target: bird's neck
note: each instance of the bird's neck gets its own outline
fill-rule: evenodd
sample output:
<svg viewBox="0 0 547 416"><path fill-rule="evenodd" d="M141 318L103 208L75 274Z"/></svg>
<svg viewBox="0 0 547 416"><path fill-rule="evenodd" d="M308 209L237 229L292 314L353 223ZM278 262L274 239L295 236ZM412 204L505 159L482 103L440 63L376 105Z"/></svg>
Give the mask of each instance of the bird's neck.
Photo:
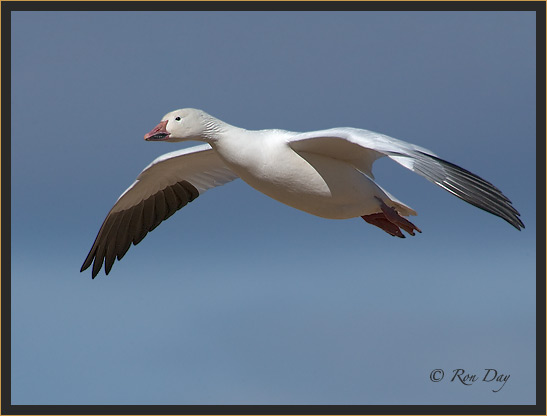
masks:
<svg viewBox="0 0 547 416"><path fill-rule="evenodd" d="M210 144L214 144L227 138L237 136L244 134L247 130L231 125L205 113L204 118L204 122L205 128L202 134L201 140L208 142Z"/></svg>

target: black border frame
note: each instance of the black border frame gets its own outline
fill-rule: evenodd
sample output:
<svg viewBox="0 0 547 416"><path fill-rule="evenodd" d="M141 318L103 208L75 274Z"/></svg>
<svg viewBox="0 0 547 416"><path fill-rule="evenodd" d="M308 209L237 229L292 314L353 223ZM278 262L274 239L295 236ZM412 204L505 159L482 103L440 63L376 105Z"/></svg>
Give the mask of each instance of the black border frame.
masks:
<svg viewBox="0 0 547 416"><path fill-rule="evenodd" d="M1 305L2 309L1 322L2 347L1 354L1 406L0 411L2 415L58 415L79 414L83 415L106 414L114 415L231 414L303 414L325 415L330 414L350 415L359 414L445 414L449 415L464 414L484 415L489 414L546 415L546 370L545 365L546 339L545 302L546 286L545 239L536 243L536 361L537 365L536 382L536 405L325 405L134 405L11 405L11 196L11 11L63 11L67 10L88 11L115 11L234 10L284 10L297 11L374 10L425 11L429 10L472 11L536 11L536 126L537 205L536 215L537 227L540 231L546 229L545 205L546 201L546 125L545 121L546 87L545 33L546 3L542 1L461 1L431 2L427 1L313 2L216 2L196 2L146 1L140 2L98 1L1 1L1 46L2 70L1 75L2 95L1 187L2 205L1 216L2 228L1 243L2 254Z"/></svg>

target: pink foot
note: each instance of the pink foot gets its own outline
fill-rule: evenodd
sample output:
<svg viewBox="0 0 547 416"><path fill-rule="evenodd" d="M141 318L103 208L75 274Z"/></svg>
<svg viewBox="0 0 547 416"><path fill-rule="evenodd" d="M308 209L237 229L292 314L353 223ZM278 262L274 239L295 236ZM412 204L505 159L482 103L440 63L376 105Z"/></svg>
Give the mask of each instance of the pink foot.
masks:
<svg viewBox="0 0 547 416"><path fill-rule="evenodd" d="M401 216L400 216L396 210L388 206L379 198L375 197L379 201L382 212L363 216L362 217L365 221L380 228L391 235L403 238L405 237L400 228L407 232L411 235L415 235L413 231L417 231L421 233L421 230L412 223Z"/></svg>
<svg viewBox="0 0 547 416"><path fill-rule="evenodd" d="M390 222L383 213L376 213L374 214L361 216L367 223L371 224L380 228L392 236L396 236L402 238L406 238L401 231L398 226Z"/></svg>

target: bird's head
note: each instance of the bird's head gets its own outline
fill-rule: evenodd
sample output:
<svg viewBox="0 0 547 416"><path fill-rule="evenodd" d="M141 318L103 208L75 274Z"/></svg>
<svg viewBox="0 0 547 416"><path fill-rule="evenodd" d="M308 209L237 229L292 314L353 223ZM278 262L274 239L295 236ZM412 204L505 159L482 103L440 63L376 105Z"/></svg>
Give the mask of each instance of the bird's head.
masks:
<svg viewBox="0 0 547 416"><path fill-rule="evenodd" d="M177 142L189 140L202 140L205 130L207 126L205 122L207 114L200 110L187 108L173 111L165 115L157 126L144 136L144 139L148 141L160 141Z"/></svg>

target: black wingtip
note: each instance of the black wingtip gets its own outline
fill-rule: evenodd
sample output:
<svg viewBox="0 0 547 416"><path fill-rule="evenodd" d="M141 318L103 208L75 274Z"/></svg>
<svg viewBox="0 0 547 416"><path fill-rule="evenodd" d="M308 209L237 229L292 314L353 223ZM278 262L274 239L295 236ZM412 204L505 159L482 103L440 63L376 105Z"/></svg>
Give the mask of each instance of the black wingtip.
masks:
<svg viewBox="0 0 547 416"><path fill-rule="evenodd" d="M91 264L87 264L85 261L84 263L81 267L80 272L81 273L88 269L89 268ZM99 271L95 272L92 271L92 279L93 279L97 276L98 272Z"/></svg>
<svg viewBox="0 0 547 416"><path fill-rule="evenodd" d="M80 273L84 272L86 270L90 267L91 263L88 263L88 259L85 260L80 269Z"/></svg>
<svg viewBox="0 0 547 416"><path fill-rule="evenodd" d="M517 224L510 223L519 231L521 231L526 228L524 224L520 219L521 218L516 218Z"/></svg>
<svg viewBox="0 0 547 416"><path fill-rule="evenodd" d="M501 218L520 231L525 228L521 219L519 218L520 214L513 206L509 198L504 195L497 187L475 174L459 166L430 154L418 151L416 153L416 167L415 171L459 198L474 206ZM440 171L434 162L438 163L442 169Z"/></svg>

